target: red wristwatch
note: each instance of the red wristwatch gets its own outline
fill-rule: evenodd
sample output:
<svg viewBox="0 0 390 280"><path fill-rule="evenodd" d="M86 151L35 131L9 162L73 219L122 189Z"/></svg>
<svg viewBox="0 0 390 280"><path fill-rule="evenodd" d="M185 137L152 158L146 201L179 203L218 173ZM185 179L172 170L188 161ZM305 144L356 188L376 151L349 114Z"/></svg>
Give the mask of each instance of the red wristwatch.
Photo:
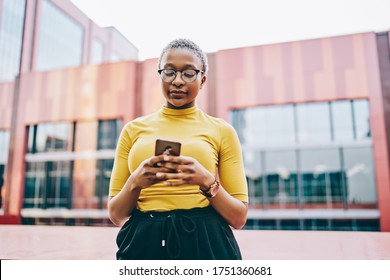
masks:
<svg viewBox="0 0 390 280"><path fill-rule="evenodd" d="M215 180L213 184L208 188L209 189L205 191L201 189L200 188L200 193L206 197L208 198L212 198L215 197L219 190L220 186L220 184L218 180Z"/></svg>

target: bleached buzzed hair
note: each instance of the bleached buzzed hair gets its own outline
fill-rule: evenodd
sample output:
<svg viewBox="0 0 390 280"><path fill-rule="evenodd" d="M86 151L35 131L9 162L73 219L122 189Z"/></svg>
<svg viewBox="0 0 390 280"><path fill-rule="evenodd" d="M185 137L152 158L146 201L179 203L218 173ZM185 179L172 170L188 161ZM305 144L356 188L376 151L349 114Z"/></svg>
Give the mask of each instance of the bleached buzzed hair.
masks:
<svg viewBox="0 0 390 280"><path fill-rule="evenodd" d="M179 38L170 42L162 51L158 61L158 69L161 69L161 61L163 57L169 50L174 49L185 49L191 52L197 56L200 60L202 62L203 66L202 70L206 73L208 69L208 64L207 57L206 55L198 45L189 39Z"/></svg>

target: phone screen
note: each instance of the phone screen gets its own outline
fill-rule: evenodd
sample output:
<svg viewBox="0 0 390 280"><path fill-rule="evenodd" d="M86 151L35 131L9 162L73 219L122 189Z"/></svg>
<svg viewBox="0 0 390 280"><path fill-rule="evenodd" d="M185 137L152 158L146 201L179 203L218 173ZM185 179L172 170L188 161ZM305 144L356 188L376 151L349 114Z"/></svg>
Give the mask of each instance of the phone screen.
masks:
<svg viewBox="0 0 390 280"><path fill-rule="evenodd" d="M157 139L156 142L155 151L155 155L160 155L164 153L170 154L172 155L179 156L180 154L181 147L181 143L167 140Z"/></svg>

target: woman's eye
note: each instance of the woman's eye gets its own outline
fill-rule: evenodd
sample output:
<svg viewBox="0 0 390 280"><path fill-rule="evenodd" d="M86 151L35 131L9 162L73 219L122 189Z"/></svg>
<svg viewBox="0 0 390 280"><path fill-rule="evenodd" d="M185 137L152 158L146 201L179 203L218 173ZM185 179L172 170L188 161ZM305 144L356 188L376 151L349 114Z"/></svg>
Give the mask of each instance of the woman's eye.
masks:
<svg viewBox="0 0 390 280"><path fill-rule="evenodd" d="M183 74L185 77L192 78L196 75L196 72L192 71L184 71Z"/></svg>
<svg viewBox="0 0 390 280"><path fill-rule="evenodd" d="M171 77L175 75L175 71L169 70L167 71L166 69L164 72L164 75L168 76L166 77Z"/></svg>

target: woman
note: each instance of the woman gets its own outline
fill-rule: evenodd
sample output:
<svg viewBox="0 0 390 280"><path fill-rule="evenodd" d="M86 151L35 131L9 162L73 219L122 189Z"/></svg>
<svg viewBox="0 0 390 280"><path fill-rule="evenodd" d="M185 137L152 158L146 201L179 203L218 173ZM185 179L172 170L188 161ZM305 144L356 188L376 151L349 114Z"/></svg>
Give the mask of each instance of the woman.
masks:
<svg viewBox="0 0 390 280"><path fill-rule="evenodd" d="M196 107L196 97L206 82L207 58L201 49L192 41L185 39L173 40L162 52L158 64L161 86L166 102L157 112L136 119L126 124L121 133L118 143L110 185L110 199L108 206L110 219L115 225L122 226L117 238L118 251L116 259L241 259L241 253L230 227L240 229L245 225L248 207L248 196L241 151L237 135L233 128L223 120L209 116ZM181 143L181 156L164 153L155 157L154 153L156 140L161 138Z"/></svg>

